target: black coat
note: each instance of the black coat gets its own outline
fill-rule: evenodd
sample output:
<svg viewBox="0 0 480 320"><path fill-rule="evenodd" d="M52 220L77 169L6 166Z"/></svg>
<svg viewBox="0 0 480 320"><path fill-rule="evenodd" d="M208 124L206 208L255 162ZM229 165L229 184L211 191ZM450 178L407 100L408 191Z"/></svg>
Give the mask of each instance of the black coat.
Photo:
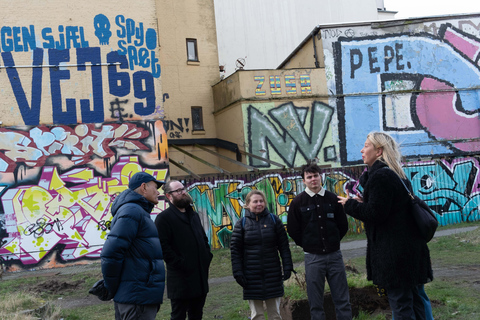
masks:
<svg viewBox="0 0 480 320"><path fill-rule="evenodd" d="M208 283L208 275L210 263L213 256L211 252L207 237L197 213L190 206L184 213L178 210L173 204L158 215L155 221L163 251L164 258L167 268L167 294L169 299L186 299L198 297L207 294L209 290Z"/></svg>
<svg viewBox="0 0 480 320"><path fill-rule="evenodd" d="M262 213L256 215L245 209L245 220L243 224L242 219L238 220L234 227L231 240L231 253L232 269L234 277L240 276L244 276L247 283L243 290L243 296L244 300L265 300L273 298L282 297L284 293L282 274L282 268L280 263L279 252L282 260L284 271L292 271L293 267L287 235L283 224L276 215L271 215L266 208Z"/></svg>
<svg viewBox="0 0 480 320"><path fill-rule="evenodd" d="M364 187L363 204L353 200L348 200L345 205L345 213L364 222L367 238L367 276L373 283L387 288L392 287L411 287L431 281L433 276L428 246L421 236L410 211L410 199L397 174L382 162L376 161L360 179L360 184ZM405 184L411 189L411 185L408 180L404 180Z"/></svg>
<svg viewBox="0 0 480 320"><path fill-rule="evenodd" d="M348 230L348 223L346 215L341 204L338 203L337 196L333 193L326 190L324 196L316 195L312 197L304 191L297 195L291 203L288 210L287 229L290 236L296 244L302 247L305 252L317 254L326 254L340 250L340 241L344 237Z"/></svg>
<svg viewBox="0 0 480 320"><path fill-rule="evenodd" d="M115 302L127 304L158 304L162 303L165 284L165 269L163 261L162 249L158 238L158 234L150 215L154 205L145 198L128 188L115 198L111 211L113 218L110 231L101 252L101 266L106 288L114 297Z"/></svg>

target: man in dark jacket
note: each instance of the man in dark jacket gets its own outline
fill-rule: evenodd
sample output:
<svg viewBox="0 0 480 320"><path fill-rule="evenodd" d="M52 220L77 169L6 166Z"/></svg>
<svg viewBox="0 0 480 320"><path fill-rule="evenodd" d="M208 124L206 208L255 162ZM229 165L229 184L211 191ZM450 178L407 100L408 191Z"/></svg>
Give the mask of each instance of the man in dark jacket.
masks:
<svg viewBox="0 0 480 320"><path fill-rule="evenodd" d="M170 204L169 208L160 213L155 220L167 267L167 293L172 305L171 320L185 319L188 312L188 320L195 320L202 319L203 309L208 291L208 271L213 256L211 252L207 237L201 223L198 213L194 211L191 205L193 201L180 181L171 180L165 184L164 189L165 194Z"/></svg>
<svg viewBox="0 0 480 320"><path fill-rule="evenodd" d="M308 164L302 167L302 175L303 181L306 186L306 190L296 196L291 203L288 211L287 226L288 233L295 243L303 248L305 255L305 267L307 287L307 292L312 320L325 320L325 315L323 305L325 278L327 279L336 311L337 319L348 320L352 319L352 315L345 269L342 254L340 250L340 241L348 231L348 222L342 207L338 202L336 195L324 189L321 184L320 169L316 164Z"/></svg>
<svg viewBox="0 0 480 320"><path fill-rule="evenodd" d="M154 320L162 302L165 284L165 272L162 251L157 231L150 215L154 205L158 203L159 193L157 189L164 184L145 172L138 172L130 179L129 188L117 196L113 202L111 211L113 218L110 231L101 253L101 263L105 286L115 303L115 320L135 319Z"/></svg>

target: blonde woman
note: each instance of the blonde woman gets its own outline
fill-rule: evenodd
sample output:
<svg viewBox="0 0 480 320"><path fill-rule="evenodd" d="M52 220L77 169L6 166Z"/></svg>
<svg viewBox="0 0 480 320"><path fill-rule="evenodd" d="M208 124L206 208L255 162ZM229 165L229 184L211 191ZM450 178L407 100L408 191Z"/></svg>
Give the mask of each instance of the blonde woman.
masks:
<svg viewBox="0 0 480 320"><path fill-rule="evenodd" d="M253 190L245 197L245 215L235 224L231 240L231 257L233 274L238 284L243 287L243 300L248 300L251 311L251 320L264 319L264 301L266 306L269 320L280 320L280 299L284 295L283 280L290 278L293 267L287 235L282 222L277 216L269 212L266 206L266 199L264 193L258 190ZM283 275L280 261L279 254L283 264Z"/></svg>
<svg viewBox="0 0 480 320"><path fill-rule="evenodd" d="M347 214L364 222L367 238L367 277L375 284L386 289L389 301L395 320L410 319L425 319L425 309L420 292L423 285L433 279L429 250L426 243L421 236L410 211L410 199L400 180L400 177L411 190L411 184L407 179L401 167L399 146L393 138L386 133L374 132L368 135L362 150L362 158L368 169L360 178L360 183L364 190L363 196L358 195L352 198L338 197L339 201L344 207Z"/></svg>

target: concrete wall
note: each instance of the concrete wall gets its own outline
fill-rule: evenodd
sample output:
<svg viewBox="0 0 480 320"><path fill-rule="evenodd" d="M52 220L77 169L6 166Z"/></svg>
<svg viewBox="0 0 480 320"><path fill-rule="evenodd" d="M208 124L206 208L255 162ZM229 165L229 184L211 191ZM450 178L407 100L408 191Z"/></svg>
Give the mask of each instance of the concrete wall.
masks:
<svg viewBox="0 0 480 320"><path fill-rule="evenodd" d="M164 115L161 80L163 75L159 55L158 29L155 4L154 0L124 1L33 1L19 0L3 6L0 15L0 81L3 85L0 91L0 191L0 260L12 270L26 268L59 266L98 259L111 220L110 205L116 195L127 188L129 177L139 171L147 171L163 181L168 175L167 137L161 119ZM154 209L152 217L165 208L165 202L161 201Z"/></svg>

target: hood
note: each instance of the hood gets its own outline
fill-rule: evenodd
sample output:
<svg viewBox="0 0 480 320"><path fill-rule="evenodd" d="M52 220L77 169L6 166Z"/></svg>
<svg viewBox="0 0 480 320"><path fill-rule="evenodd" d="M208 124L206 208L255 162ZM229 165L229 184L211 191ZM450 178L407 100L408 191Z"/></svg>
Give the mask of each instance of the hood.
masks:
<svg viewBox="0 0 480 320"><path fill-rule="evenodd" d="M153 210L154 204L150 202L143 196L130 189L127 189L121 193L117 196L112 204L111 213L113 218L121 206L128 203L134 203L140 206L149 213Z"/></svg>

